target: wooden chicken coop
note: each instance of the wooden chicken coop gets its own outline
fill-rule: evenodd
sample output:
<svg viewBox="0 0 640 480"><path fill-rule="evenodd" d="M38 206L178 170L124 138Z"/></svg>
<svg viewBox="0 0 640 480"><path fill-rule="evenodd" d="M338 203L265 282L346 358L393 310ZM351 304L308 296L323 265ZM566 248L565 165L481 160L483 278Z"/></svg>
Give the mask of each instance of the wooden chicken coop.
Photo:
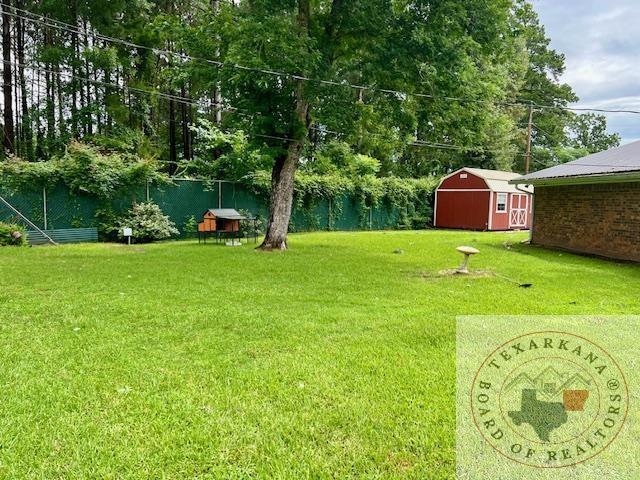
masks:
<svg viewBox="0 0 640 480"><path fill-rule="evenodd" d="M198 226L198 233L199 241L203 241L206 243L207 238L214 237L216 242L225 241L231 241L234 245L239 244L239 239L246 235L242 231L241 222L251 220L233 209L208 209L203 216L203 220ZM257 243L257 234L255 238Z"/></svg>

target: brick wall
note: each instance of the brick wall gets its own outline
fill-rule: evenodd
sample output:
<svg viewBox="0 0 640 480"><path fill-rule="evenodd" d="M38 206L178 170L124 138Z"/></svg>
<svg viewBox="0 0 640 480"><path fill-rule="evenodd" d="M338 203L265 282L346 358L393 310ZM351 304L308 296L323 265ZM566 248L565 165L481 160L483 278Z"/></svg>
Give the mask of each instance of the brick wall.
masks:
<svg viewBox="0 0 640 480"><path fill-rule="evenodd" d="M631 183L536 187L534 210L533 244L565 249L578 252L627 260L640 261L640 182Z"/></svg>

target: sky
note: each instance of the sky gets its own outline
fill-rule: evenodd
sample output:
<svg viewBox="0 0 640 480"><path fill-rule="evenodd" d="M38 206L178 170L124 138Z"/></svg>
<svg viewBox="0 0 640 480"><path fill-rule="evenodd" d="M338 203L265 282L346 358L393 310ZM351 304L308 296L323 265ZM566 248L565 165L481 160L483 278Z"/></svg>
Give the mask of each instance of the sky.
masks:
<svg viewBox="0 0 640 480"><path fill-rule="evenodd" d="M636 0L532 0L552 42L552 48L566 55L566 70L563 80L571 85L580 99L579 106L612 109L627 109L640 110L640 2ZM609 130L621 134L624 143L640 140L640 115L626 114L608 114Z"/></svg>

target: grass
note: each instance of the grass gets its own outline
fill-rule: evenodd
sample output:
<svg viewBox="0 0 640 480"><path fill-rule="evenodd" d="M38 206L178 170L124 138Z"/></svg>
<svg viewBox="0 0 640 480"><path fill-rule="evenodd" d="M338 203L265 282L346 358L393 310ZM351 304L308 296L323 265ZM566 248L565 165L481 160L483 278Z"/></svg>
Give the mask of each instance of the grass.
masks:
<svg viewBox="0 0 640 480"><path fill-rule="evenodd" d="M455 316L467 314L624 314L640 312L640 267L569 255L518 245L525 235L442 232L318 233L292 236L290 252L272 254L186 242L142 246L91 245L0 250L0 476L4 478L285 478L398 478L432 479L453 478L455 459ZM534 287L526 290L500 277L439 277L438 271L457 266L461 257L453 248L466 243L481 249L471 268L489 270Z"/></svg>

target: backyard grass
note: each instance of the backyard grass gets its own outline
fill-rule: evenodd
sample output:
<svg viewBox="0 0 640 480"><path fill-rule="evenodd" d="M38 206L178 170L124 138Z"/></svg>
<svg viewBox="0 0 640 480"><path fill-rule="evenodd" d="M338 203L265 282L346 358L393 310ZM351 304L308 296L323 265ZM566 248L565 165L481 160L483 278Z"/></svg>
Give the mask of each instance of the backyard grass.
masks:
<svg viewBox="0 0 640 480"><path fill-rule="evenodd" d="M445 479L455 476L455 319L457 315L498 314L640 314L640 267L552 252L519 244L527 235L442 232L390 232L382 233L318 233L292 236L289 253L257 253L250 247L230 248L186 242L141 246L92 245L0 250L0 478L254 478L258 479L385 478ZM491 271L534 287L526 290L499 276L440 277L437 272L457 266L461 259L454 247L465 244L477 247L482 254L472 259L472 268Z"/></svg>

